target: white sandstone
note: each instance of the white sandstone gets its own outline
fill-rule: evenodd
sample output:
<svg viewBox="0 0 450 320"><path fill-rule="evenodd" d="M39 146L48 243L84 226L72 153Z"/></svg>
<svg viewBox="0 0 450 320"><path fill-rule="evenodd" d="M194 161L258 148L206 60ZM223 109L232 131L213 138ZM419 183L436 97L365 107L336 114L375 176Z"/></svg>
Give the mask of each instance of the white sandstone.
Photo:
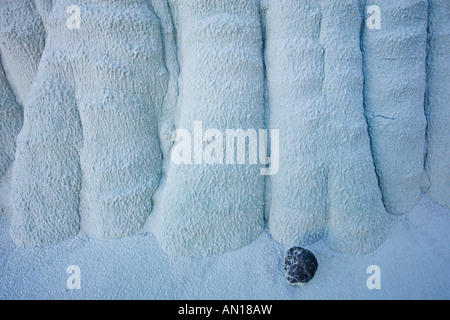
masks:
<svg viewBox="0 0 450 320"><path fill-rule="evenodd" d="M279 174L271 177L272 198L269 217L269 228L275 239L290 245L308 245L325 236L331 247L348 253L361 253L373 250L383 241L387 234L386 213L383 207L373 164L363 107L363 91L362 58L359 46L359 37L361 22L358 1L267 1L266 18L266 57L271 128L280 128L281 154Z"/></svg>
<svg viewBox="0 0 450 320"><path fill-rule="evenodd" d="M424 111L426 81L425 76L427 28L427 0L392 1L374 0L367 2L367 6L376 5L380 8L381 22L380 29L363 28L362 45L363 51L365 84L364 91L365 113L369 126L372 151L385 206L388 212L395 214L402 214L411 210L417 203L421 196L420 184L423 172L426 121Z"/></svg>
<svg viewBox="0 0 450 320"><path fill-rule="evenodd" d="M426 163L426 169L430 182L430 187L427 194L433 199L445 207L450 208L450 134L449 130L450 116L450 62L450 2L446 0L429 0L429 49L427 67L427 92L426 109L427 121L427 137L428 145Z"/></svg>

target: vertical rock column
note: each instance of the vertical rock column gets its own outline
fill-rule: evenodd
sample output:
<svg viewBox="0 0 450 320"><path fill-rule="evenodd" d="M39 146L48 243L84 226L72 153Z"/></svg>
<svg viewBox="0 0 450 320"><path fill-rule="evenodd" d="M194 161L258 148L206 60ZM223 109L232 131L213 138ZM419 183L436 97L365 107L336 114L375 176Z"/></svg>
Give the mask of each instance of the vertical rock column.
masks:
<svg viewBox="0 0 450 320"><path fill-rule="evenodd" d="M32 0L15 1L5 0L1 2L0 19L0 47L2 67L0 71L1 91L0 101L1 105L0 129L1 135L0 168L0 177L4 174L14 159L16 139L22 125L23 113L23 105L26 101L32 84L36 76L41 55L44 48L44 42L45 32L42 23Z"/></svg>
<svg viewBox="0 0 450 320"><path fill-rule="evenodd" d="M450 208L450 135L448 127L450 123L450 109L449 105L450 97L450 92L449 88L450 80L450 5L449 1L443 0L429 0L429 41L427 85L426 113L428 122L427 132L428 148L426 163L426 171L430 180L430 187L428 191L428 195L440 204Z"/></svg>
<svg viewBox="0 0 450 320"><path fill-rule="evenodd" d="M359 47L360 18L358 1L339 1L324 0L320 1L266 1L266 57L270 111L270 127L280 129L280 172L271 178L272 200L269 217L269 229L276 240L292 245L313 243L324 236L331 247L339 251L355 254L368 252L375 249L387 236L386 217L376 179L363 107L363 92L362 59Z"/></svg>
<svg viewBox="0 0 450 320"><path fill-rule="evenodd" d="M80 211L83 229L91 235L103 239L122 237L135 233L145 221L152 208L152 196L158 184L161 172L161 155L158 138L157 119L166 90L167 74L164 63L160 24L147 0L129 1L125 3L121 1L95 0L85 5L80 1L82 17L77 45L83 47L75 68L76 93L83 130L84 146L81 155L81 165L83 176Z"/></svg>
<svg viewBox="0 0 450 320"><path fill-rule="evenodd" d="M265 59L267 67L268 95L271 129L280 129L280 166L278 174L271 177L271 205L269 213L269 227L275 239L288 244L306 244L314 242L323 237L326 231L327 213L327 173L326 162L327 152L322 150L328 142L327 137L321 134L319 128L323 128L329 118L325 111L325 101L322 95L322 89L324 78L324 50L320 43L320 36L322 15L319 8L312 6L313 1L266 1L264 18L266 25L266 44Z"/></svg>
<svg viewBox="0 0 450 320"><path fill-rule="evenodd" d="M11 87L18 101L22 106L26 103L31 87L36 76L39 64L40 58L44 49L45 37L45 30L39 14L33 0L3 0L1 4L0 17L0 48L3 67Z"/></svg>
<svg viewBox="0 0 450 320"><path fill-rule="evenodd" d="M47 24L47 20L50 13L53 7L53 2L56 2L52 0L34 0L36 8L40 15L43 23L45 27Z"/></svg>
<svg viewBox="0 0 450 320"><path fill-rule="evenodd" d="M153 9L158 17L161 25L161 29L164 52L165 63L168 73L167 91L163 101L158 125L159 129L160 145L163 156L163 159L170 161L170 149L174 142L172 136L175 127L173 115L175 113L178 95L179 91L178 80L180 70L178 62L176 38L176 31L173 21L172 12L168 0L151 0Z"/></svg>
<svg viewBox="0 0 450 320"><path fill-rule="evenodd" d="M147 0L122 2L101 0L85 1L58 0L46 18L47 40L37 78L32 88L25 110L24 126L18 138L17 157L13 175L14 214L11 224L11 235L15 243L22 246L31 246L55 243L77 234L80 228L80 211L84 228L89 234L101 238L110 238L128 235L140 228L151 209L151 196L159 182L161 157L158 141L156 115L164 97L167 74L164 65L160 26ZM80 7L79 28L69 28L67 8L74 5Z"/></svg>
<svg viewBox="0 0 450 320"><path fill-rule="evenodd" d="M76 34L66 27L67 12L65 7L61 7L51 13L48 25L46 44L37 75L24 110L24 125L18 137L16 157L13 173L13 214L10 233L13 240L17 245L28 247L51 244L62 241L77 234L79 230L79 193L81 186L81 172L79 162L79 155L82 145L82 135L81 124L75 98L72 63L74 59L73 46L76 41Z"/></svg>
<svg viewBox="0 0 450 320"><path fill-rule="evenodd" d="M363 99L363 90L362 57L360 46L361 21L358 0L335 1L331 0L320 0L323 17L321 28L321 41L325 50L324 58L325 74L323 89L323 94L330 112L330 122L335 125L331 131L328 162L329 166L328 180L329 214L327 241L332 248L342 252L355 253L364 253L374 250L388 235L387 216L382 202L370 148L370 142L366 120L364 116Z"/></svg>
<svg viewBox="0 0 450 320"><path fill-rule="evenodd" d="M34 246L54 243L75 235L79 229L78 200L81 178L79 167L78 153L81 146L81 128L72 88L70 65L66 62L67 58L61 56L62 48L61 43L64 38L69 48L73 43L67 33L65 12L61 19L54 21L53 29L46 42L50 47L43 53L45 31L33 1L7 1L2 4L2 25L2 59L6 68L5 72L18 100L24 104L24 125L17 139L16 156L12 179L12 203L13 214L10 231L12 239L18 246Z"/></svg>
<svg viewBox="0 0 450 320"><path fill-rule="evenodd" d="M251 0L204 0L182 1L175 0L170 2L174 13L177 30L178 54L181 71L179 80L180 92L178 100L178 119L177 128L186 130L194 137L194 121L202 121L203 130L215 129L222 133L224 138L226 129L261 129L264 125L264 80L262 56L262 37L259 13L259 1ZM162 213L153 229L164 250L173 255L207 256L238 248L252 242L264 229L263 206L264 178L260 174L260 167L247 162L243 165L225 164L225 152L223 156L216 154L221 164L204 162L178 165L171 163L168 168L162 199ZM206 149L213 141L205 139L196 148ZM225 146L225 141L218 149Z"/></svg>
<svg viewBox="0 0 450 320"><path fill-rule="evenodd" d="M3 176L13 161L15 156L16 138L21 128L23 119L22 108L17 102L15 97L8 83L2 67L0 65L0 139L1 143L0 148L0 178Z"/></svg>
<svg viewBox="0 0 450 320"><path fill-rule="evenodd" d="M417 203L421 196L420 184L423 170L426 120L424 115L425 75L427 28L427 0L397 1L373 0L366 5L378 5L381 11L381 29L371 29L364 27L362 40L365 82L365 114L368 122L373 156L386 209L393 214L403 214L412 209Z"/></svg>

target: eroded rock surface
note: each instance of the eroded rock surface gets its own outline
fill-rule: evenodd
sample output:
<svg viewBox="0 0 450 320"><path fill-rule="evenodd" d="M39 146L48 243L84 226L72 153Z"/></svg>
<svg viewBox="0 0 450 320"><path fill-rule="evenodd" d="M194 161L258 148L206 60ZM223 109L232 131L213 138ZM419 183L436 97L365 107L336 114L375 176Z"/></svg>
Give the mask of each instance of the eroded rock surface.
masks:
<svg viewBox="0 0 450 320"><path fill-rule="evenodd" d="M275 240L292 245L308 244L324 238L333 249L349 253L364 253L374 250L388 234L387 212L398 214L407 212L418 202L425 158L428 196L449 208L450 191L449 144L448 134L449 2L444 0L367 1L349 0L280 1L272 0L34 0L4 0L0 2L0 49L2 65L0 103L0 177L12 167L11 198L11 237L17 245L27 247L52 244L84 232L103 240L136 234L147 220L164 250L172 255L208 256L243 247L258 237L267 225ZM279 146L269 144L268 150L260 140L258 147L269 154L279 149L279 165L270 177L261 175L265 158L259 154L258 163L251 163L250 136L246 145L244 164L228 163L225 136L228 129L255 130L273 129L279 132ZM180 164L172 161L184 132L194 138L196 124L204 132L223 134L223 142L207 135L199 144L192 139L190 160ZM368 28L364 20L370 5L380 7L381 28ZM158 194L158 211L153 207Z"/></svg>

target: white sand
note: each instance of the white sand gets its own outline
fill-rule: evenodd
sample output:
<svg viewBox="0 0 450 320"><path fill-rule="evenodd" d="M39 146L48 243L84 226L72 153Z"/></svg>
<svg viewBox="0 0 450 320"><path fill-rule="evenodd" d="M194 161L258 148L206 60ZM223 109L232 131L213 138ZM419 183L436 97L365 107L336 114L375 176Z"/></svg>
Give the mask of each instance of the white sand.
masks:
<svg viewBox="0 0 450 320"><path fill-rule="evenodd" d="M221 255L202 259L169 257L164 253L151 233L145 233L118 240L103 241L91 239L83 233L60 244L43 248L27 249L17 249L10 240L8 233L9 216L0 216L0 299L212 299L450 299L450 276L448 272L450 264L450 232L450 212L424 196L419 204L406 216L392 216L391 235L374 253L361 256L350 256L338 254L330 250L323 241L307 247L315 253L319 263L319 268L314 279L304 287L294 287L285 282L282 270L284 255L288 248L274 242L267 232L247 247ZM381 270L381 290L369 290L366 285L367 277L366 270L369 265L378 265ZM66 283L68 276L66 270L69 265L78 265L81 270L81 290L67 290Z"/></svg>

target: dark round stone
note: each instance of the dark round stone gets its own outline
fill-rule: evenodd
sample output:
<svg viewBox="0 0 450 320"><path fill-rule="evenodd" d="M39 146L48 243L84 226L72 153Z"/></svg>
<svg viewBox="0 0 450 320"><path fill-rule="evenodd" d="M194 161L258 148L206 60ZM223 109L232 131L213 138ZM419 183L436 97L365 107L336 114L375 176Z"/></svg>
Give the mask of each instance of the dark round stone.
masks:
<svg viewBox="0 0 450 320"><path fill-rule="evenodd" d="M299 247L293 247L287 252L287 256L285 260L285 266L286 278L289 283L295 285L303 285L309 282L314 276L318 268L318 263L313 253L306 249Z"/></svg>

